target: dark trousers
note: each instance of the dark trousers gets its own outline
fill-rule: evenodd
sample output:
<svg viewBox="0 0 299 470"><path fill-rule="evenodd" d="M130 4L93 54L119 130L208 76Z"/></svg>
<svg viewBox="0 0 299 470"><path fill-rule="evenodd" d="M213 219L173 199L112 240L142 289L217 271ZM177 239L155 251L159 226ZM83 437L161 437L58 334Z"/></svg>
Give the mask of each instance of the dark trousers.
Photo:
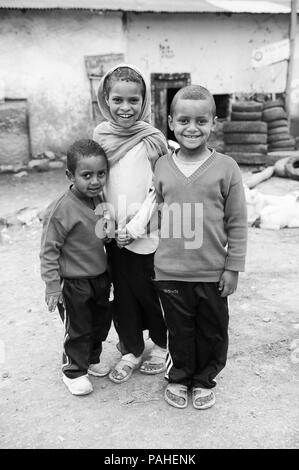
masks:
<svg viewBox="0 0 299 470"><path fill-rule="evenodd" d="M118 248L116 243L113 239L106 247L108 256L108 261L114 289L113 312L113 321L121 343L123 348L122 352L132 353L136 357L140 356L144 349L143 330L149 329L149 335L153 342L162 348L166 348L166 326L163 318L162 311L157 293L153 285L152 279L154 275L154 271L153 262L154 254L137 254L124 248Z"/></svg>
<svg viewBox="0 0 299 470"><path fill-rule="evenodd" d="M63 294L65 309L62 304L58 305L59 312L65 328L64 348L62 358L62 369L64 374L68 377L72 379L86 374L90 364L98 363L102 349L102 343L107 337L111 324L111 312L109 308L109 302L110 280L107 272L95 278L63 279Z"/></svg>
<svg viewBox="0 0 299 470"><path fill-rule="evenodd" d="M170 383L178 383L190 386L197 386L207 388L215 387L215 381L213 380L226 364L228 345L228 327L229 319L227 298L222 298L218 291L218 282L190 282L168 281L157 281L156 284L163 308L168 331L168 348L169 354L166 361L167 367L166 377Z"/></svg>

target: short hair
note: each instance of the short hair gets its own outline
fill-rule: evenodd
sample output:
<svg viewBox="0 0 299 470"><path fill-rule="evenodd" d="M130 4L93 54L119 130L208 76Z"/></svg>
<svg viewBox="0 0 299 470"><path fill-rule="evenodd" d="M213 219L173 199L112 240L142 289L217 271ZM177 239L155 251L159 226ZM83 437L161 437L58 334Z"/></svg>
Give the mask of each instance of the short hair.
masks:
<svg viewBox="0 0 299 470"><path fill-rule="evenodd" d="M182 88L176 93L171 103L170 108L170 115L173 116L176 104L178 100L206 100L210 101L211 107L211 111L214 118L216 115L216 106L214 98L210 91L204 87L199 85L190 85Z"/></svg>
<svg viewBox="0 0 299 470"><path fill-rule="evenodd" d="M106 161L108 165L108 163L106 154L104 150L98 143L91 139L80 139L82 140L75 141L69 148L67 152L67 169L73 174L75 173L79 159L86 158L94 156L102 156Z"/></svg>
<svg viewBox="0 0 299 470"><path fill-rule="evenodd" d="M112 83L118 81L122 81L138 83L141 88L142 97L144 98L145 94L145 90L146 88L145 83L141 75L136 71L130 67L120 66L107 75L104 82L104 94L108 97L112 87Z"/></svg>

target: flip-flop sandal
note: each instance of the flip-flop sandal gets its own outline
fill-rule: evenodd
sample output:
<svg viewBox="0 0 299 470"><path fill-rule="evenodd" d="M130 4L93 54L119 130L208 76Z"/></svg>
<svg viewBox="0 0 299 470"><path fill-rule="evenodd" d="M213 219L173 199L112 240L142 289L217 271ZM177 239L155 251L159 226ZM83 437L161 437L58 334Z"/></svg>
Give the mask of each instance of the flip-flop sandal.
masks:
<svg viewBox="0 0 299 470"><path fill-rule="evenodd" d="M174 407L179 408L186 408L188 404L188 387L184 385L180 384L170 383L172 384L168 384L165 390L164 397L167 403ZM171 398L171 394L172 395L178 398L182 398L185 401L184 404L180 404L175 401Z"/></svg>
<svg viewBox="0 0 299 470"><path fill-rule="evenodd" d="M166 351L162 351L154 347L151 352L149 358L142 363L140 367L140 372L148 375L152 375L160 373L165 371L166 369L166 365L165 361L166 355Z"/></svg>
<svg viewBox="0 0 299 470"><path fill-rule="evenodd" d="M199 409L201 410L206 409L212 407L215 403L216 400L214 392L210 389L203 388L197 387L193 387L192 390L192 402L195 409Z"/></svg>
<svg viewBox="0 0 299 470"><path fill-rule="evenodd" d="M111 381L118 384L121 383L126 382L131 376L134 370L138 368L140 363L140 360L136 363L133 362L123 357L118 363L111 371L108 376ZM113 376L116 375L121 375L124 376L120 379L119 379ZM126 366L129 367L129 371L127 371L123 368Z"/></svg>

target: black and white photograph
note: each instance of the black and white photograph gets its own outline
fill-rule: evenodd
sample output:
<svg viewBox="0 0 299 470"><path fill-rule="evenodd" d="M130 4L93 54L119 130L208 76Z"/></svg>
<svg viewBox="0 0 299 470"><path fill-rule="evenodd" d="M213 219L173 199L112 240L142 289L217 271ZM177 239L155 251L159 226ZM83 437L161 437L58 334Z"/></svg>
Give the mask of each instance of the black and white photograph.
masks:
<svg viewBox="0 0 299 470"><path fill-rule="evenodd" d="M98 464L134 467L149 465L209 465L214 458L225 461L213 451L299 450L299 208L299 0L0 0L0 450L98 450Z"/></svg>

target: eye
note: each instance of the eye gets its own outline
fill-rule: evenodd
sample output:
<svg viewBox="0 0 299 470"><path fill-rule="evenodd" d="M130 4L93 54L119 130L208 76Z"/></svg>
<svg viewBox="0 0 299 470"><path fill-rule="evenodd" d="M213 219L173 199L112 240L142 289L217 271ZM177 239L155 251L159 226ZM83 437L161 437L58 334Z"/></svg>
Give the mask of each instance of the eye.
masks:
<svg viewBox="0 0 299 470"><path fill-rule="evenodd" d="M104 171L100 171L98 175L99 177L103 177L106 176L106 170L102 170Z"/></svg>
<svg viewBox="0 0 299 470"><path fill-rule="evenodd" d="M178 122L182 124L185 124L189 121L186 119L182 119L184 118L178 120Z"/></svg>

